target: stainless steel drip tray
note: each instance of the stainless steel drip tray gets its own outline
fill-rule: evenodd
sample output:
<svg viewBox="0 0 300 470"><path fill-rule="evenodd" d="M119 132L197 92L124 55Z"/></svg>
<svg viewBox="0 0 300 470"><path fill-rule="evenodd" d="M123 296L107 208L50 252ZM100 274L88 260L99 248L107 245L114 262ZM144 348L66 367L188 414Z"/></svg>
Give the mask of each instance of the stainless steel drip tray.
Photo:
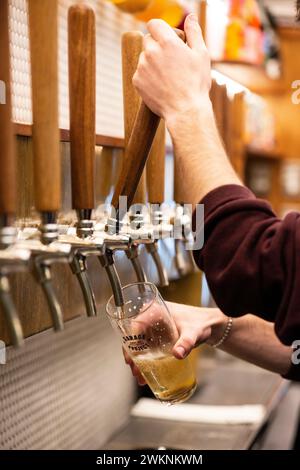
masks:
<svg viewBox="0 0 300 470"><path fill-rule="evenodd" d="M250 444L251 436L253 432L253 425L236 425L232 426L222 425L211 425L194 423L168 422L164 420L137 418L131 418L127 425L121 430L119 434L104 446L102 450L134 450L149 449L158 450L159 447L163 447L169 450L207 450L218 449L222 450L233 449L246 449Z"/></svg>

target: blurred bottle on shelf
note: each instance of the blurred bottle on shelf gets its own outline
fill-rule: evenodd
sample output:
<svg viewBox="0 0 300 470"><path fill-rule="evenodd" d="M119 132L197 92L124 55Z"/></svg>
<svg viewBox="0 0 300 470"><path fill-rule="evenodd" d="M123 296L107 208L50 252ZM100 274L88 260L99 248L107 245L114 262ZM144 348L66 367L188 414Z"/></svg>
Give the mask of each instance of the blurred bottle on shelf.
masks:
<svg viewBox="0 0 300 470"><path fill-rule="evenodd" d="M229 5L228 25L226 30L224 50L224 59L227 60L247 62L258 65L263 64L264 58L263 37L263 33L259 7L255 0L230 0Z"/></svg>
<svg viewBox="0 0 300 470"><path fill-rule="evenodd" d="M278 127L275 119L274 114L267 101L258 95L252 93L247 95L245 99L246 107L245 134L245 144L254 151L268 152L272 152L276 151L278 142L277 135ZM260 119L256 119L258 115Z"/></svg>
<svg viewBox="0 0 300 470"><path fill-rule="evenodd" d="M280 46L280 42L277 29L277 25L276 21L271 12L265 5L262 0L258 0L258 5L260 9L262 24L264 35L264 39L263 43L266 73L271 79L275 80L280 78L282 74L281 53Z"/></svg>
<svg viewBox="0 0 300 470"><path fill-rule="evenodd" d="M107 0L114 4L121 10L127 13L132 13L132 14L143 11L144 10L152 3L152 0Z"/></svg>
<svg viewBox="0 0 300 470"><path fill-rule="evenodd" d="M165 21L173 27L177 27L182 24L183 19L187 13L181 3L175 0L152 0L147 8L143 11L135 15L136 19L146 22L154 18L159 18Z"/></svg>
<svg viewBox="0 0 300 470"><path fill-rule="evenodd" d="M155 18L163 19L165 21L172 27L180 27L182 28L184 20L188 13L179 0L106 0L115 5L120 10L127 13L133 14L137 20L147 22Z"/></svg>

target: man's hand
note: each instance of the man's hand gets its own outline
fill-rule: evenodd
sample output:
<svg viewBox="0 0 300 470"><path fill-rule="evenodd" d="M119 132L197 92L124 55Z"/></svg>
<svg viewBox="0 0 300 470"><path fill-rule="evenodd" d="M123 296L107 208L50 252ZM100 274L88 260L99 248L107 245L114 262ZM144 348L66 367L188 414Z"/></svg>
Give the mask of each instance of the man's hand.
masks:
<svg viewBox="0 0 300 470"><path fill-rule="evenodd" d="M145 37L145 49L140 58L139 65L133 79L134 84L145 102L153 112L164 118L172 139L178 170L183 176L181 186L181 192L184 197L184 202L195 206L207 193L221 186L229 184L242 184L229 162L218 132L209 95L211 84L211 73L210 58L203 39L201 29L195 15L189 15L185 21L186 45L168 24L161 20L153 20L148 23L149 35Z"/></svg>
<svg viewBox="0 0 300 470"><path fill-rule="evenodd" d="M170 312L175 322L179 334L179 338L173 348L173 355L178 359L183 359L196 347L206 342L213 336L215 336L215 330L219 330L219 325L222 329L223 322L226 326L227 317L217 308L203 308L168 302L167 304Z"/></svg>
<svg viewBox="0 0 300 470"><path fill-rule="evenodd" d="M201 30L196 16L192 14L188 16L185 22L185 29L187 44L182 41L168 24L161 20L151 20L148 24L149 33L144 40L144 51L141 55L138 67L133 79L134 84L145 102L154 112L164 118L167 123L178 114L183 114L191 110L202 106L209 101L209 92L211 85L211 71L209 55L204 42Z"/></svg>
<svg viewBox="0 0 300 470"><path fill-rule="evenodd" d="M222 335L227 323L227 318L219 309L215 308L208 309L179 304L168 302L167 305L176 325L179 335L178 339L172 350L174 356L178 359L183 359L197 346L207 341L215 343ZM139 385L145 385L146 382L140 373L138 368L134 363L128 353L123 349L125 361L131 368L133 374L137 379Z"/></svg>
<svg viewBox="0 0 300 470"><path fill-rule="evenodd" d="M292 349L288 346L284 346L277 337L274 330L274 324L263 320L255 316L249 314L234 320L234 326L224 344L222 344L221 349L235 356L276 373L283 375L287 374L291 366ZM170 312L176 324L179 333L179 337L173 348L172 352L175 357L179 359L183 359L198 345L205 342L209 345L214 345L222 338L228 322L228 318L217 308L210 309L194 307L173 303L167 303ZM139 385L144 385L146 383L139 370L125 350L123 350L126 363L131 367L133 375L137 378Z"/></svg>

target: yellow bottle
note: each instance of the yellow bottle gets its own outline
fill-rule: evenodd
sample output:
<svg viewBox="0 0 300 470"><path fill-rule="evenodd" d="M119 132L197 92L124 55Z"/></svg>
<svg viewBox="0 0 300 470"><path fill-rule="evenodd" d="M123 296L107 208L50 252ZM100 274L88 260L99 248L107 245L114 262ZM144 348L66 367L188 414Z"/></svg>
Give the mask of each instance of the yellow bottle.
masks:
<svg viewBox="0 0 300 470"><path fill-rule="evenodd" d="M181 23L185 13L185 10L179 2L175 0L152 0L147 9L135 15L138 20L146 22L152 19L157 18L161 19L167 22L170 26L175 27Z"/></svg>
<svg viewBox="0 0 300 470"><path fill-rule="evenodd" d="M110 2L115 4L118 8L125 12L134 14L135 13L140 12L146 9L152 2L152 0L109 0Z"/></svg>

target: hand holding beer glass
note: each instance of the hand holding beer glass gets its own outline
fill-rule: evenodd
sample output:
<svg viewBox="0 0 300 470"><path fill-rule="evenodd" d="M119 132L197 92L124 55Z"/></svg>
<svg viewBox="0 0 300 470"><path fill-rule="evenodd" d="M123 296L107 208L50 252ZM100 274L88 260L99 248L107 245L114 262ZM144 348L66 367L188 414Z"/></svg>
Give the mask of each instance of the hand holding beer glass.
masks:
<svg viewBox="0 0 300 470"><path fill-rule="evenodd" d="M168 404L180 403L191 397L197 386L195 375L189 358L180 360L173 357L172 350L179 336L175 323L169 312L167 307L154 284L150 283L136 283L125 286L122 290L124 298L124 305L121 309L115 305L113 295L109 300L106 308L108 316L112 325L122 339L123 346L140 371L142 375L156 397L161 401Z"/></svg>

